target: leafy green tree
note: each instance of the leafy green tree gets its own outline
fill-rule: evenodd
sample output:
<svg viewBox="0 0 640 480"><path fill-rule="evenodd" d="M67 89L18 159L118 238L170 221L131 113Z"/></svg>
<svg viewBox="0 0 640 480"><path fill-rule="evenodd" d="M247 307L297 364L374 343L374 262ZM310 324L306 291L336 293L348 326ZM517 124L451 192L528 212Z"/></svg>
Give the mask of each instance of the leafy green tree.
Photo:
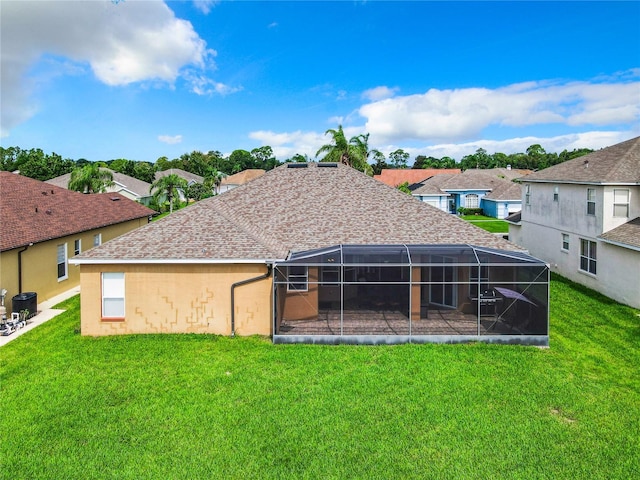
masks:
<svg viewBox="0 0 640 480"><path fill-rule="evenodd" d="M94 163L90 163L82 167L73 170L67 187L72 190L90 194L93 193L101 193L106 191L107 187L114 185L112 172L104 168L100 168L98 164Z"/></svg>
<svg viewBox="0 0 640 480"><path fill-rule="evenodd" d="M409 154L402 149L398 149L389 154L389 158L392 168L396 168L401 169L407 168L407 162L410 156Z"/></svg>
<svg viewBox="0 0 640 480"><path fill-rule="evenodd" d="M244 170L249 168L253 168L253 158L250 152L242 149L239 149L232 152L229 157L229 161L231 168L231 173L237 173Z"/></svg>
<svg viewBox="0 0 640 480"><path fill-rule="evenodd" d="M204 178L203 185L211 192L219 193L219 188L222 181L226 176L223 172L216 170L212 169Z"/></svg>
<svg viewBox="0 0 640 480"><path fill-rule="evenodd" d="M151 184L154 180L155 169L154 165L148 162L140 161L135 163L134 170L132 176L140 180Z"/></svg>
<svg viewBox="0 0 640 480"><path fill-rule="evenodd" d="M133 177L135 177L135 172L136 162L132 160L122 159L115 159L107 163L110 169L116 172Z"/></svg>
<svg viewBox="0 0 640 480"><path fill-rule="evenodd" d="M374 164L372 165L373 175L379 175L383 169L389 168L389 165L387 164L385 155L381 152L375 149L373 156Z"/></svg>
<svg viewBox="0 0 640 480"><path fill-rule="evenodd" d="M253 168L260 168L266 170L270 170L274 168L280 164L276 158L274 157L272 148L269 146L262 146L254 149L250 152L253 158Z"/></svg>
<svg viewBox="0 0 640 480"><path fill-rule="evenodd" d="M153 195L155 201L159 206L166 200L169 204L171 214L173 211L174 199L179 198L181 193L186 194L188 184L186 180L176 174L171 174L158 178L151 186L150 191Z"/></svg>
<svg viewBox="0 0 640 480"><path fill-rule="evenodd" d="M410 182L406 181L396 186L398 187L395 187L400 191L407 194L411 195L411 191L409 187L409 183Z"/></svg>
<svg viewBox="0 0 640 480"><path fill-rule="evenodd" d="M193 183L187 187L186 192L187 197L196 201L199 201L209 197L213 196L212 189L203 183Z"/></svg>

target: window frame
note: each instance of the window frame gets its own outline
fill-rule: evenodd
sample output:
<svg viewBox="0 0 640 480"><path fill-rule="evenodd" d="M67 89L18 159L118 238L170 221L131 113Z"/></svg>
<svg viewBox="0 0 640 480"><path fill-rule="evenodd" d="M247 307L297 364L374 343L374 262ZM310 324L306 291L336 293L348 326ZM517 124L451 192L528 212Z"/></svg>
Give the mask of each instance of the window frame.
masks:
<svg viewBox="0 0 640 480"><path fill-rule="evenodd" d="M554 202L558 202L559 200L559 188L558 186L554 186L553 200Z"/></svg>
<svg viewBox="0 0 640 480"><path fill-rule="evenodd" d="M68 279L68 254L66 241L65 243L57 245L56 253L57 271L57 281L59 282ZM63 273L61 276L61 267L63 267ZM62 252L62 261L60 260L61 256Z"/></svg>
<svg viewBox="0 0 640 480"><path fill-rule="evenodd" d="M618 218L629 218L630 194L629 189L613 189L613 217ZM626 198L624 202L618 202L616 198L616 192L626 192ZM621 207L625 207L625 215L620 215L616 214L616 207Z"/></svg>
<svg viewBox="0 0 640 480"><path fill-rule="evenodd" d="M525 187L525 205L530 205L531 188L530 184L526 184Z"/></svg>
<svg viewBox="0 0 640 480"><path fill-rule="evenodd" d="M125 317L126 307L125 282L125 272L101 272L101 319L107 321L123 321ZM121 309L115 314L107 314L106 312L107 308L105 304L105 300L121 300ZM109 305L109 308L113 308L113 305ZM108 289L108 292L104 291Z"/></svg>
<svg viewBox="0 0 640 480"><path fill-rule="evenodd" d="M93 246L96 247L101 245L102 243L102 234L100 233L96 234L94 234L93 239Z"/></svg>
<svg viewBox="0 0 640 480"><path fill-rule="evenodd" d="M81 239L75 239L74 242L74 256L76 256L80 254L82 250L81 249Z"/></svg>
<svg viewBox="0 0 640 480"><path fill-rule="evenodd" d="M593 275L597 275L597 243L593 241L586 239L580 238L580 259L579 268L581 272L586 273Z"/></svg>
<svg viewBox="0 0 640 480"><path fill-rule="evenodd" d="M478 194L470 193L472 194L466 194L465 197L465 208L479 208L480 203L480 199ZM472 202L469 201L472 200Z"/></svg>
<svg viewBox="0 0 640 480"><path fill-rule="evenodd" d="M562 244L561 249L563 251L568 252L570 249L570 235L565 233L561 233Z"/></svg>
<svg viewBox="0 0 640 480"><path fill-rule="evenodd" d="M287 292L308 292L308 266L296 266L292 265L287 267ZM304 273L292 273L292 269L304 269ZM296 288L297 285L301 286L301 288ZM293 282L292 279L296 279Z"/></svg>
<svg viewBox="0 0 640 480"><path fill-rule="evenodd" d="M595 215L596 213L596 189L594 188L587 188L587 207L586 211L587 215Z"/></svg>

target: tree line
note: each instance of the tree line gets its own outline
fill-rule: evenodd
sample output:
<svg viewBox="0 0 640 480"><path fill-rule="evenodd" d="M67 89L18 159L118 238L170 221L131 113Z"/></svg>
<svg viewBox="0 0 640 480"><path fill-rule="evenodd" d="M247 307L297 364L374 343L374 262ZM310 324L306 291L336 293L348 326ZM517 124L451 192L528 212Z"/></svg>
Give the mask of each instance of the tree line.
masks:
<svg viewBox="0 0 640 480"><path fill-rule="evenodd" d="M166 157L159 157L155 163L118 158L106 161L92 162L85 159L74 160L62 157L56 153L45 153L40 148L24 149L17 147L0 148L0 170L11 171L19 170L22 175L44 181L66 174L91 164L107 168L152 184L155 179L155 172L171 169L180 169L208 179L208 183L216 185L226 176L248 169L259 169L270 170L284 163L312 161L308 156L297 154L283 162L276 159L270 146L263 146L252 150L234 150L228 157L215 150L206 152L194 151L171 160ZM447 156L441 158L419 155L415 157L413 165L409 167L410 154L399 148L387 156L378 150L370 148L368 144L369 134L362 134L347 139L341 126L326 131L330 142L322 146L315 154L318 161L345 163L370 175L377 174L386 168L441 169L458 168L464 170L472 168L484 169L510 166L515 169L539 170L589 153L594 150L584 148L567 151L549 153L539 144L532 145L523 153L506 154L498 152L491 154L479 147L475 153L463 157L459 162Z"/></svg>

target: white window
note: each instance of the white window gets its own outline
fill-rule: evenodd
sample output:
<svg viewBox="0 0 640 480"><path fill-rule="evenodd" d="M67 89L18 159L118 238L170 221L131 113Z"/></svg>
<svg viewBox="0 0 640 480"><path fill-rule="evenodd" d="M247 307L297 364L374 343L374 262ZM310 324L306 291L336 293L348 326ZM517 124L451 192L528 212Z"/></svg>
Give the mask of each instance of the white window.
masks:
<svg viewBox="0 0 640 480"><path fill-rule="evenodd" d="M102 318L124 318L125 314L125 293L124 272L104 272L102 275Z"/></svg>
<svg viewBox="0 0 640 480"><path fill-rule="evenodd" d="M525 186L525 203L526 205L530 205L530 186L531 185L527 184Z"/></svg>
<svg viewBox="0 0 640 480"><path fill-rule="evenodd" d="M627 218L629 215L629 189L614 189L614 202L613 217L623 217Z"/></svg>
<svg viewBox="0 0 640 480"><path fill-rule="evenodd" d="M99 234L95 234L93 237L93 246L95 247L101 245L102 241L100 232Z"/></svg>
<svg viewBox="0 0 640 480"><path fill-rule="evenodd" d="M595 242L583 239L581 239L580 264L580 270L596 275L597 246Z"/></svg>
<svg viewBox="0 0 640 480"><path fill-rule="evenodd" d="M67 267L67 247L66 243L64 244L57 245L57 275L58 281L64 280L68 278Z"/></svg>
<svg viewBox="0 0 640 480"><path fill-rule="evenodd" d="M479 198L477 194L467 194L465 198L465 207L468 208L478 208L479 206Z"/></svg>
<svg viewBox="0 0 640 480"><path fill-rule="evenodd" d="M308 267L304 266L289 266L288 269L288 276L287 291L299 291L303 292L308 291Z"/></svg>
<svg viewBox="0 0 640 480"><path fill-rule="evenodd" d="M81 239L76 239L74 242L74 255L79 255L81 252Z"/></svg>
<svg viewBox="0 0 640 480"><path fill-rule="evenodd" d="M553 200L554 202L558 202L559 198L559 188L560 187L556 186L554 188Z"/></svg>
<svg viewBox="0 0 640 480"><path fill-rule="evenodd" d="M594 188L588 188L587 191L587 214L590 215L595 215L596 208L595 210L595 208L596 192Z"/></svg>
<svg viewBox="0 0 640 480"><path fill-rule="evenodd" d="M563 232L562 237L562 250L567 251L569 250L569 245L570 245L569 241L570 239L569 234L564 234Z"/></svg>

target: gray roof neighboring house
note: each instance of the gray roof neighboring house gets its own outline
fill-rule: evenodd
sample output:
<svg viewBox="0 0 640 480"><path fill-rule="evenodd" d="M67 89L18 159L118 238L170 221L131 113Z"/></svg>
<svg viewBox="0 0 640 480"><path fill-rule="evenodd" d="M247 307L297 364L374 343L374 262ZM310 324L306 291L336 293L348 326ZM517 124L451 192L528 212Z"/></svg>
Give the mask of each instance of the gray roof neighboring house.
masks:
<svg viewBox="0 0 640 480"><path fill-rule="evenodd" d="M469 169L459 174L453 175L439 175L431 177L419 183L411 193L415 195L445 195L449 192L461 190L486 190L491 192L484 197L490 200L521 200L520 185L511 180L531 172L527 170L515 170L503 168L495 168L493 169Z"/></svg>
<svg viewBox="0 0 640 480"><path fill-rule="evenodd" d="M522 187L520 183L516 183L512 181L507 182L509 183L504 183L497 186L489 193L484 197L485 199L499 201L517 201L522 199Z"/></svg>
<svg viewBox="0 0 640 480"><path fill-rule="evenodd" d="M604 233L598 237L606 242L621 244L628 246L635 247L636 250L640 250L640 216L626 223Z"/></svg>
<svg viewBox="0 0 640 480"><path fill-rule="evenodd" d="M286 164L270 171L246 184L220 195L204 200L135 231L84 253L79 258L81 263L108 263L157 261L176 262L220 262L257 261L285 259L290 253L341 244L467 244L521 252L520 247L386 185L346 165L309 163L305 164Z"/></svg>
<svg viewBox="0 0 640 480"><path fill-rule="evenodd" d="M640 184L640 137L636 137L629 140L571 160L566 161L529 175L522 181L531 182L576 183L601 184Z"/></svg>
<svg viewBox="0 0 640 480"><path fill-rule="evenodd" d="M520 225L521 223L521 211L518 211L505 217L504 220L510 223L517 224L515 225Z"/></svg>
<svg viewBox="0 0 640 480"><path fill-rule="evenodd" d="M115 172L107 168L103 168L101 169L111 172L113 176L114 186L108 188L107 191L128 194L127 196L134 197L135 199L139 199L151 196L150 191L151 184L148 183L121 173ZM68 184L71 177L70 173L45 181L48 183L63 188L68 189Z"/></svg>
<svg viewBox="0 0 640 480"><path fill-rule="evenodd" d="M175 174L184 179L187 180L188 184L190 185L194 183L203 183L204 178L198 175L179 169L172 168L167 170L155 172L155 179L157 180L162 177L167 176L171 174Z"/></svg>

